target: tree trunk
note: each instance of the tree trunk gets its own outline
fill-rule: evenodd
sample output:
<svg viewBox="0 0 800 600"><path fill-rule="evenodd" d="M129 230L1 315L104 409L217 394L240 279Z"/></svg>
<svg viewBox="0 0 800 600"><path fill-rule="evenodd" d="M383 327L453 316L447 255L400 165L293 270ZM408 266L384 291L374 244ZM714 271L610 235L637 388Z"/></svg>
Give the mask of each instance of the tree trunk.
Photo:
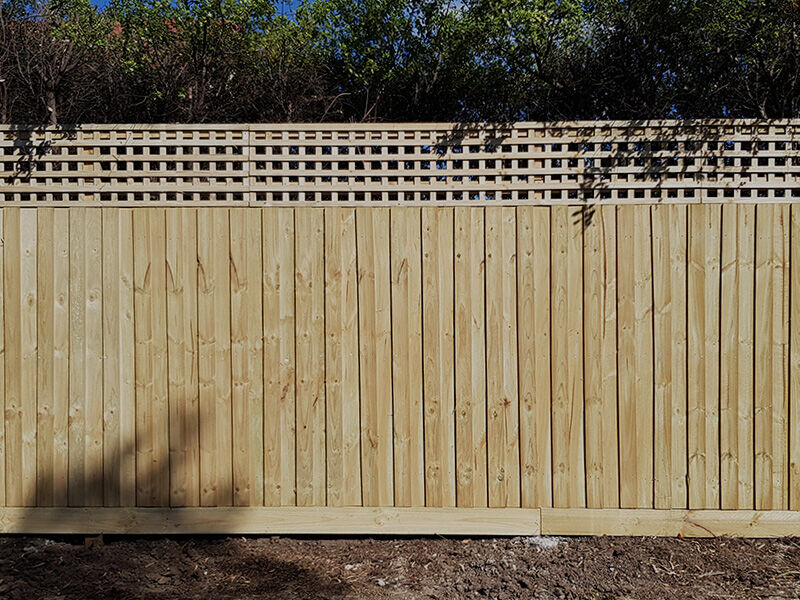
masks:
<svg viewBox="0 0 800 600"><path fill-rule="evenodd" d="M49 114L49 125L53 126L57 124L57 116L56 97L55 90L49 87L46 92L46 102L47 110Z"/></svg>

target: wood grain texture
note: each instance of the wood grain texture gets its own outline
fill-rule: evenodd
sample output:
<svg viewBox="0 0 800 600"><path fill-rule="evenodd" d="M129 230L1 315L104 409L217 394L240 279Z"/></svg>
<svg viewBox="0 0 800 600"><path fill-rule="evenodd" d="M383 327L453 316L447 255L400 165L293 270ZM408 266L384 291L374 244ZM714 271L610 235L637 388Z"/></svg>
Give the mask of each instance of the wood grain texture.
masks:
<svg viewBox="0 0 800 600"><path fill-rule="evenodd" d="M619 507L619 459L617 425L617 335L616 212L613 207L603 206L595 209L593 214L584 216L584 339L583 343L585 378L586 482L587 506L595 508Z"/></svg>
<svg viewBox="0 0 800 600"><path fill-rule="evenodd" d="M70 324L69 301L69 211L50 209L38 210L37 227L37 343L39 356L37 379L37 506L63 506L67 504L68 494L69 358L69 330Z"/></svg>
<svg viewBox="0 0 800 600"><path fill-rule="evenodd" d="M413 208L394 208L390 211L392 311L392 351L394 455L395 506L425 506L424 434L423 429L422 281L421 210Z"/></svg>
<svg viewBox="0 0 800 600"><path fill-rule="evenodd" d="M583 355L583 235L582 224L576 221L572 207L552 207L551 212L551 287L552 417L553 505L563 507L580 507L586 504Z"/></svg>
<svg viewBox="0 0 800 600"><path fill-rule="evenodd" d="M170 456L170 506L198 506L200 502L200 481L198 344L198 268L197 209L186 208L170 210L166 214L167 244L166 282L167 286L167 337L168 341Z"/></svg>
<svg viewBox="0 0 800 600"><path fill-rule="evenodd" d="M325 392L326 408L327 506L353 506L362 504L361 483L359 363L357 269L356 264L355 213L353 209L330 208L325 210Z"/></svg>
<svg viewBox="0 0 800 600"><path fill-rule="evenodd" d="M169 506L169 433L167 344L166 275L165 209L153 208L133 212L134 299L135 370L136 460L136 500L138 506Z"/></svg>
<svg viewBox="0 0 800 600"><path fill-rule="evenodd" d="M53 508L47 509L28 509L0 508L0 534L64 534L69 533L158 535L193 534L280 535L387 535L400 536L417 535L506 536L517 535L534 536L540 533L539 510L535 509L343 507L219 507L188 508L168 509L126 508L102 509ZM783 524L791 527L792 521L784 517Z"/></svg>
<svg viewBox="0 0 800 600"><path fill-rule="evenodd" d="M310 209L297 209L295 213L295 270L296 350L296 456L297 505L302 506L317 506L325 504L326 494L325 391L325 337L324 306L325 302L324 245L324 216L321 211Z"/></svg>
<svg viewBox="0 0 800 600"><path fill-rule="evenodd" d="M551 209L547 207L518 207L517 212L517 244L518 340L520 411L521 502L525 507L552 506L551 395L551 220Z"/></svg>
<svg viewBox="0 0 800 600"><path fill-rule="evenodd" d="M136 413L135 364L134 284L133 211L123 208L104 208L103 213L103 344L104 358L103 371L104 435L103 439L104 505L109 506L131 506L136 504Z"/></svg>
<svg viewBox="0 0 800 600"><path fill-rule="evenodd" d="M720 262L721 255L720 242L721 206L708 205L689 207L688 330L688 426L689 508L719 508L719 422Z"/></svg>
<svg viewBox="0 0 800 600"><path fill-rule="evenodd" d="M800 506L798 355L798 215L788 203L598 206L581 211L569 206L350 207L176 208L89 206L3 207L0 381L4 392L0 473L3 504L54 509L40 516L44 523L62 507L217 507L256 508L388 507L508 510L508 506L574 508L574 531L676 532L691 536L700 523L722 533L774 532L781 518L764 527L747 519ZM342 512L357 531L371 511ZM723 528L715 510L738 511ZM284 522L311 529L306 516Z"/></svg>
<svg viewBox="0 0 800 600"><path fill-rule="evenodd" d="M720 487L721 509L754 508L754 475L752 442L754 434L754 334L755 238L755 207L729 205L722 207L721 303L720 428Z"/></svg>
<svg viewBox="0 0 800 600"><path fill-rule="evenodd" d="M232 393L230 308L230 238L228 209L220 208L198 209L197 242L198 258L198 345L200 484L200 502L202 506L225 506L233 503L232 442Z"/></svg>
<svg viewBox="0 0 800 600"><path fill-rule="evenodd" d="M657 206L652 208L652 229L654 358L654 506L659 509L688 508L687 479L686 430L687 400L686 396L687 370L686 282L687 272L687 219L686 206Z"/></svg>
<svg viewBox="0 0 800 600"><path fill-rule="evenodd" d="M789 383L790 387L789 438L790 461L789 480L789 509L794 510L800 510L800 334L800 206L795 204L791 206L790 257L790 281L791 285L790 294L791 302L790 325L791 329L790 346L790 374Z"/></svg>
<svg viewBox="0 0 800 600"><path fill-rule="evenodd" d="M455 505L456 497L454 399L454 306L453 241L454 217L452 208L423 208L422 215L423 332L423 369L424 385L426 506L438 507Z"/></svg>
<svg viewBox="0 0 800 600"><path fill-rule="evenodd" d="M264 499L263 446L263 371L262 276L262 236L260 219L254 219L247 209L230 209L231 324L232 396L233 428L233 470L234 506L262 506Z"/></svg>
<svg viewBox="0 0 800 600"><path fill-rule="evenodd" d="M4 209L4 274L5 380L5 462L6 482L5 497L7 506L34 506L36 502L36 470L37 334L36 329L37 287L36 282L37 262L37 209L25 208Z"/></svg>
<svg viewBox="0 0 800 600"><path fill-rule="evenodd" d="M454 209L455 249L455 378L457 501L458 506L475 507L488 506L487 467L487 425L486 302L485 210L481 208L458 207ZM503 450L494 447L495 457ZM495 486L495 493L504 493ZM501 470L504 465L495 463ZM495 327L504 325L495 323Z"/></svg>
<svg viewBox="0 0 800 600"><path fill-rule="evenodd" d="M715 510L589 509L557 509L547 508L541 510L542 535L596 535L684 537L735 537L768 538L800 535L800 513L785 511Z"/></svg>
<svg viewBox="0 0 800 600"><path fill-rule="evenodd" d="M103 506L102 425L102 358L103 354L102 325L102 216L99 208L70 208L69 213L70 284L69 295L70 317L69 340L70 345L69 404L69 504L73 506Z"/></svg>
<svg viewBox="0 0 800 600"><path fill-rule="evenodd" d="M392 393L391 284L390 279L389 234L389 209L372 210L359 208L356 212L356 232L358 275L361 424L362 497L365 506L384 506L393 504Z"/></svg>
<svg viewBox="0 0 800 600"><path fill-rule="evenodd" d="M519 507L520 501L519 403L518 386L517 325L516 215L513 207L491 207L486 209L485 237L486 251L486 350L487 372L487 430L489 507Z"/></svg>
<svg viewBox="0 0 800 600"><path fill-rule="evenodd" d="M262 210L263 262L264 392L264 440L265 504L269 506L292 505L296 503L295 482L295 309L294 214L291 209L267 209Z"/></svg>
<svg viewBox="0 0 800 600"><path fill-rule="evenodd" d="M648 508L653 506L653 446L654 442L653 419L653 355L652 284L650 232L650 206L636 206L617 208L618 305L619 373L620 506L624 508Z"/></svg>
<svg viewBox="0 0 800 600"><path fill-rule="evenodd" d="M758 206L756 210L755 281L755 408L754 412L755 442L755 509L788 509L788 430L789 408L788 367L789 283L787 274L789 270L789 205Z"/></svg>

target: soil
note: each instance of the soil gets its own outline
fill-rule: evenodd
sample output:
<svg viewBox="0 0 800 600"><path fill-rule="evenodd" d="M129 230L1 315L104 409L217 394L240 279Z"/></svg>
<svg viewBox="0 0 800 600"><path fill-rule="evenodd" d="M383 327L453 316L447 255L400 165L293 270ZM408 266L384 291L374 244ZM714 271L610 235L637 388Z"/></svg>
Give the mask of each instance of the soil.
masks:
<svg viewBox="0 0 800 600"><path fill-rule="evenodd" d="M465 598L518 599L585 598L594 600L728 598L755 599L800 598L800 540L706 540L635 538L382 538L323 539L315 538L139 538L125 537L88 540L81 538L0 537L0 598L19 599L329 599L458 599Z"/></svg>

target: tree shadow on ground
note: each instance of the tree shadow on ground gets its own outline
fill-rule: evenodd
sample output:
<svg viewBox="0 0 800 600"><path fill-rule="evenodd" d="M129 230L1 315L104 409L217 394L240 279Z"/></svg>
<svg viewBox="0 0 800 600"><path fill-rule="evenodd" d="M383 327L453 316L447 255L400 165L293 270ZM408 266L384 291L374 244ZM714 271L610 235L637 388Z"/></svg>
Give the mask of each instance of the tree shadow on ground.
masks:
<svg viewBox="0 0 800 600"><path fill-rule="evenodd" d="M0 597L12 599L57 598L65 600L99 598L119 600L174 598L190 598L329 599L347 598L350 594L351 586L326 574L300 555L278 557L269 544L247 544L240 538L127 538L107 539L105 544L84 545L82 538L63 538L56 540L37 538L15 537L0 540Z"/></svg>

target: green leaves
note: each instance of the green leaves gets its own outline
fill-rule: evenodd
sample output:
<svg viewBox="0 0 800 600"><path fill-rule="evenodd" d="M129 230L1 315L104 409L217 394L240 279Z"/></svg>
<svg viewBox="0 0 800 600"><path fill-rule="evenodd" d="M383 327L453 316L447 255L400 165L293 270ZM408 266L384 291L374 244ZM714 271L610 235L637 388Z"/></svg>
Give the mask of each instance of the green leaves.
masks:
<svg viewBox="0 0 800 600"><path fill-rule="evenodd" d="M292 12L276 0L113 0L102 12L89 0L1 0L0 5L0 69L4 80L0 113L24 122L55 114L54 101L61 120L183 121L278 120L476 120L741 116L800 117L800 2L789 0L305 0Z"/></svg>

